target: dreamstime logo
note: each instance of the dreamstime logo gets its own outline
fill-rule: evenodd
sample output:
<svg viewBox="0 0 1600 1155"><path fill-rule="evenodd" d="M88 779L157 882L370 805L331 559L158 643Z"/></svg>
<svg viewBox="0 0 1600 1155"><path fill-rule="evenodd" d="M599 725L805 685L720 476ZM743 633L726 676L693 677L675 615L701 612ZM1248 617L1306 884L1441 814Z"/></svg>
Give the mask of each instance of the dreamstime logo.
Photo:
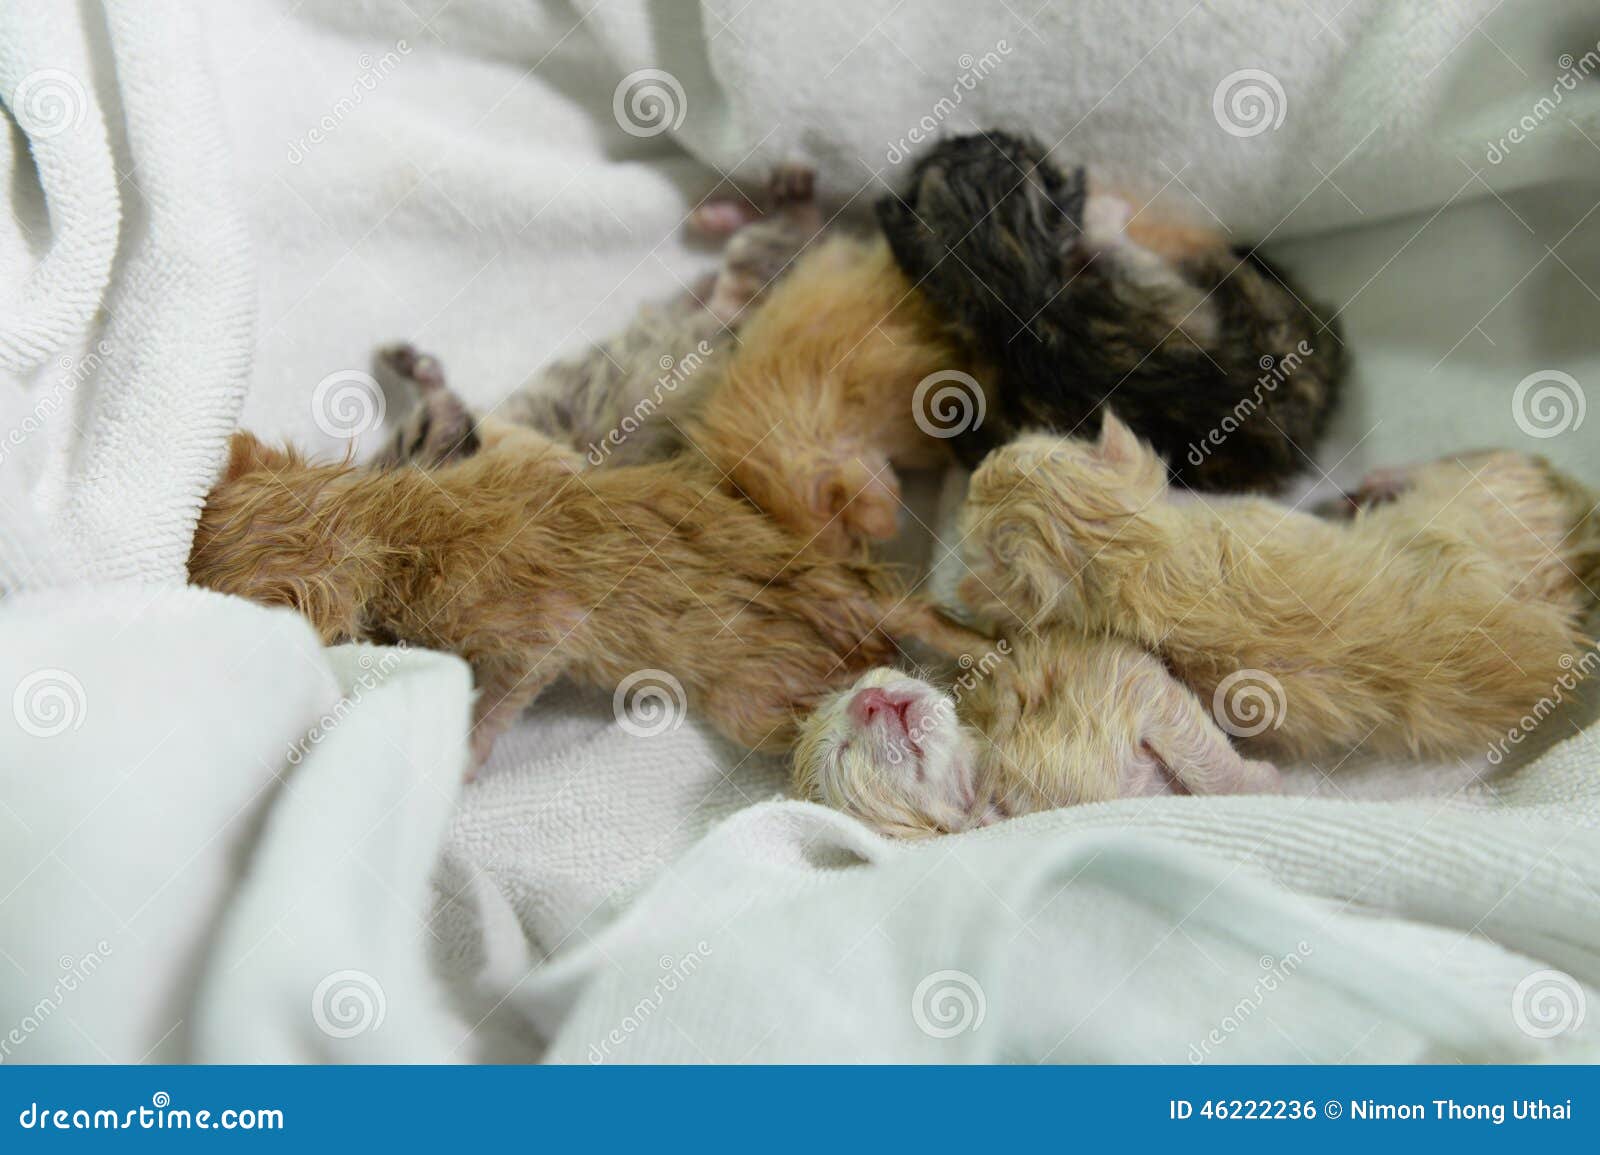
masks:
<svg viewBox="0 0 1600 1155"><path fill-rule="evenodd" d="M941 695L934 708L923 713L907 727L904 737L893 742L884 750L886 761L895 766L914 756L916 750L954 716L965 696L970 693L983 681L991 677L999 666L1012 652L1008 640L1002 638L978 660L968 653L961 654L957 661L960 673L956 675L947 695Z"/></svg>
<svg viewBox="0 0 1600 1155"><path fill-rule="evenodd" d="M319 982L311 997L311 1015L317 1027L330 1037L344 1039L377 1030L382 1025L387 1009L386 996L380 983L371 975L361 970L344 970L330 973Z"/></svg>
<svg viewBox="0 0 1600 1155"><path fill-rule="evenodd" d="M353 438L379 426L384 419L386 404L382 389L371 375L359 370L343 370L324 377L313 391L311 403L313 418L318 427L329 436L340 438Z"/></svg>
<svg viewBox="0 0 1600 1155"><path fill-rule="evenodd" d="M942 370L926 376L916 387L912 403L914 420L920 430L931 437L947 439L981 427L986 413L986 400L982 386L973 376L958 370Z"/></svg>
<svg viewBox="0 0 1600 1155"><path fill-rule="evenodd" d="M683 86L672 73L658 69L641 69L627 75L618 83L613 96L613 111L616 121L623 131L635 137L648 138L681 127L686 115L687 101Z"/></svg>
<svg viewBox="0 0 1600 1155"><path fill-rule="evenodd" d="M960 71L947 96L942 96L933 106L930 112L909 128L904 136L887 144L886 158L890 164L898 164L916 151L916 146L936 138L942 125L962 105L966 93L974 91L979 83L990 75L1013 50L1007 39L997 40L994 48L979 56L964 52L956 59Z"/></svg>
<svg viewBox="0 0 1600 1155"><path fill-rule="evenodd" d="M1537 439L1547 439L1580 428L1586 413L1586 396L1579 382L1571 374L1547 368L1528 375L1516 386L1512 399L1512 412L1514 420L1522 432Z"/></svg>
<svg viewBox="0 0 1600 1155"><path fill-rule="evenodd" d="M286 157L292 165L301 165L312 148L326 140L362 105L367 95L373 92L399 65L401 57L408 56L412 51L408 41L401 39L396 42L394 49L375 59L366 52L357 59L361 71L350 87L349 94L340 96L309 130L299 137L288 142Z"/></svg>
<svg viewBox="0 0 1600 1155"><path fill-rule="evenodd" d="M648 738L675 730L681 726L687 711L686 695L682 683L670 673L657 669L644 669L630 674L619 683L614 693L613 704L614 715L622 730L636 737Z"/></svg>
<svg viewBox="0 0 1600 1155"><path fill-rule="evenodd" d="M1214 692L1212 706L1213 715L1222 728L1235 737L1251 738L1280 727L1286 712L1285 692L1280 682L1268 672L1254 669L1239 669L1221 680Z"/></svg>
<svg viewBox="0 0 1600 1155"><path fill-rule="evenodd" d="M4 1061L32 1035L43 1027L49 1018L65 1004L69 995L77 991L82 983L95 973L112 952L111 944L101 939L91 951L81 956L65 954L60 957L59 965L63 973L57 978L48 994L38 1000L4 1036L0 1036L0 1063Z"/></svg>
<svg viewBox="0 0 1600 1155"><path fill-rule="evenodd" d="M1214 91L1212 102L1213 115L1219 126L1230 135L1241 138L1253 137L1282 126L1287 112L1287 99L1283 86L1273 74L1260 69L1247 68L1238 70L1223 78Z"/></svg>
<svg viewBox="0 0 1600 1155"><path fill-rule="evenodd" d="M598 466L604 463L616 447L620 447L640 429L650 427L652 415L661 407L667 396L676 392L679 387L701 369L716 350L709 341L702 339L690 353L678 359L667 353L660 356L658 364L662 371L649 395L642 397L617 425L601 438L588 446L586 458L591 465Z"/></svg>
<svg viewBox="0 0 1600 1155"><path fill-rule="evenodd" d="M676 958L664 954L657 961L662 972L648 994L638 1000L620 1022L596 1043L591 1044L588 1057L591 1064L602 1064L609 1058L614 1049L619 1047L646 1024L651 1016L665 1004L668 996L676 992L684 982L694 974L713 950L705 940L700 940L690 952Z"/></svg>
<svg viewBox="0 0 1600 1155"><path fill-rule="evenodd" d="M375 657L373 651L363 652L358 656L357 663L362 672L355 680L349 692L342 696L329 711L320 716L302 737L290 746L286 757L290 765L298 766L310 752L359 707L366 694L376 689L393 671L400 662L408 645L401 639Z"/></svg>
<svg viewBox="0 0 1600 1155"><path fill-rule="evenodd" d="M1570 654L1561 654L1556 663L1561 671L1554 682L1549 693L1541 697L1501 739L1489 747L1486 756L1490 764L1497 766L1501 764L1514 746L1518 746L1545 720L1569 700L1568 696L1575 693L1584 680L1592 676L1600 665L1600 642L1576 658Z"/></svg>
<svg viewBox="0 0 1600 1155"><path fill-rule="evenodd" d="M1565 52L1558 57L1557 64L1561 70L1550 89L1550 95L1542 97L1498 140L1487 141L1485 157L1493 166L1503 162L1514 147L1527 139L1552 117L1563 103L1567 94L1578 90L1583 83L1600 69L1600 41L1580 57Z"/></svg>
<svg viewBox="0 0 1600 1155"><path fill-rule="evenodd" d="M87 92L76 77L60 69L40 69L24 77L13 92L10 108L18 124L33 139L46 139L80 127L86 119L88 103Z"/></svg>
<svg viewBox="0 0 1600 1155"><path fill-rule="evenodd" d="M19 682L13 694L13 713L16 721L23 731L35 737L51 738L67 731L80 729L86 716L86 694L82 684L70 671L54 668L45 668L31 672Z"/></svg>
<svg viewBox="0 0 1600 1155"><path fill-rule="evenodd" d="M1262 371L1251 394L1241 398L1219 424L1198 442L1192 442L1188 448L1187 461L1197 468L1203 465L1214 449L1223 445L1229 436L1246 422L1262 405L1267 395L1275 392L1316 350L1303 338L1290 352L1280 357L1262 355L1257 364Z"/></svg>
<svg viewBox="0 0 1600 1155"><path fill-rule="evenodd" d="M1253 983L1250 991L1235 1003L1213 1029L1197 1043L1191 1043L1187 1057L1192 1065L1203 1062L1235 1033L1265 1004L1268 996L1284 986L1313 951L1312 946L1302 939L1293 949L1281 957L1262 955L1258 963L1264 973Z"/></svg>
<svg viewBox="0 0 1600 1155"><path fill-rule="evenodd" d="M923 1033L934 1038L948 1038L980 1028L986 1015L986 998L981 986L973 976L960 970L940 970L927 975L917 986L912 996L911 1011L913 1020Z"/></svg>
<svg viewBox="0 0 1600 1155"><path fill-rule="evenodd" d="M45 427L50 420L65 408L72 394L92 375L99 370L112 349L108 341L103 339L80 357L62 356L58 363L61 374L49 389L42 391L38 400L18 425L0 435L0 462L4 461L10 450L21 446L34 433Z"/></svg>
<svg viewBox="0 0 1600 1155"><path fill-rule="evenodd" d="M1582 1025L1586 1014L1586 998L1582 987L1573 977L1559 970L1547 969L1531 973L1518 983L1512 996L1511 1009L1513 1020L1523 1033L1533 1038L1544 1039L1575 1031Z"/></svg>

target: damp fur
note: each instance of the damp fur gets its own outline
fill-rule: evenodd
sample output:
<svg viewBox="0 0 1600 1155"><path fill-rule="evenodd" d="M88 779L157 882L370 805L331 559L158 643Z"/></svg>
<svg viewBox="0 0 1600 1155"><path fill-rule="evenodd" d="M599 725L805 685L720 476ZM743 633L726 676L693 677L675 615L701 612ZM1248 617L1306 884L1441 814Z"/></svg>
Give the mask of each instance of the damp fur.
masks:
<svg viewBox="0 0 1600 1155"><path fill-rule="evenodd" d="M1256 757L1333 760L1355 755L1446 758L1480 756L1541 699L1594 639L1581 627L1600 590L1600 523L1593 494L1532 455L1506 451L1470 453L1380 474L1342 517L1320 517L1259 496L1210 497L1175 489L1156 450L1109 412L1097 440L1032 433L991 455L974 475L960 524L968 575L960 584L962 598L982 617L1120 639L1153 652L1230 726L1242 750Z"/></svg>
<svg viewBox="0 0 1600 1155"><path fill-rule="evenodd" d="M637 671L663 671L683 686L686 705L740 747L787 751L797 716L864 670L900 655L895 639L916 638L933 647L960 647L970 635L946 623L883 567L824 556L718 486L717 473L692 459L579 472L573 451L519 426L492 425L476 454L435 468L377 470L311 463L292 450L269 447L247 433L236 434L227 470L205 502L188 565L192 583L305 614L325 641L401 642L456 653L470 663L478 687L472 749L481 760L508 723L558 677L612 690Z"/></svg>

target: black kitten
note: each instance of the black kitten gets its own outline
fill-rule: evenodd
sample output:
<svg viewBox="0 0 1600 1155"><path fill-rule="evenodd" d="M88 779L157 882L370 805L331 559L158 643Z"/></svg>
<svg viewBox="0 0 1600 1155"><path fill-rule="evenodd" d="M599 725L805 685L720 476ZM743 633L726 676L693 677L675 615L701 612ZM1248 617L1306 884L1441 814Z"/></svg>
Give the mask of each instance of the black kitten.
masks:
<svg viewBox="0 0 1600 1155"><path fill-rule="evenodd" d="M1347 359L1337 324L1324 323L1291 284L1253 251L1229 248L1221 239L1196 230L1145 225L1126 233L1128 206L1115 196L1089 193L1084 169L1057 170L1037 143L998 132L957 138L935 146L917 161L903 197L885 196L876 213L899 265L950 321L964 342L997 370L986 384L987 419L955 440L956 453L969 465L1028 427L1094 437L1107 404L1166 458L1178 482L1205 490L1272 490L1298 471L1324 429L1345 373Z"/></svg>

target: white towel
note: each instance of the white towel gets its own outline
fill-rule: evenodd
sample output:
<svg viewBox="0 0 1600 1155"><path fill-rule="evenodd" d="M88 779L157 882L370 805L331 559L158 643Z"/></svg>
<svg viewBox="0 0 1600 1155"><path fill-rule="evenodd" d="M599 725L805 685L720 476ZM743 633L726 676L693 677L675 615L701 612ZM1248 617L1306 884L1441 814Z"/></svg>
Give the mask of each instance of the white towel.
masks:
<svg viewBox="0 0 1600 1155"><path fill-rule="evenodd" d="M620 731L607 694L552 693L506 738L474 786L458 789L469 681L446 656L320 648L293 617L174 588L249 365L245 425L334 455L378 413L316 404L358 377L373 345L404 336L438 353L469 400L488 406L538 364L618 326L639 300L676 289L712 260L683 244L677 225L723 167L754 179L775 159L808 159L859 208L904 170L889 149L926 115L947 133L998 124L1064 140L1059 152L1256 240L1342 311L1358 371L1322 464L1343 484L1367 467L1487 443L1542 451L1599 484L1592 427L1576 418L1600 377L1593 341L1600 231L1592 173L1596 80L1567 91L1600 35L1586 3L1353 4L1334 14L1271 4L1088 3L1031 15L1004 5L813 5L804 20L730 0L689 7L450 4L424 22L406 4L242 0L197 16L180 5L30 5L0 14L0 91L30 151L5 151L12 212L0 218L0 587L79 586L8 599L0 618L0 1059L442 1059L1376 1059L1590 1056L1594 1042L1597 747L1591 705L1544 721L1508 766L1477 784L1481 765L1294 770L1286 798L1136 801L1048 814L916 848L882 843L839 814L782 802L783 767L729 750L693 720L651 739ZM25 79L74 77L61 130L20 111ZM1542 428L1522 402L1552 382L1569 405ZM668 101L660 134L629 97L644 83ZM1232 97L1241 82L1262 97L1263 122Z"/></svg>
<svg viewBox="0 0 1600 1155"><path fill-rule="evenodd" d="M14 275L0 290L9 301L0 318L0 384L9 418L0 457L0 540L15 536L19 548L0 551L0 590L50 586L63 578L181 582L195 522L242 401L253 339L254 275L200 30L193 9L176 1L90 5L50 1L7 7L0 17L0 90L22 135L6 134L6 167L17 173L0 264ZM20 138L30 155L8 152Z"/></svg>

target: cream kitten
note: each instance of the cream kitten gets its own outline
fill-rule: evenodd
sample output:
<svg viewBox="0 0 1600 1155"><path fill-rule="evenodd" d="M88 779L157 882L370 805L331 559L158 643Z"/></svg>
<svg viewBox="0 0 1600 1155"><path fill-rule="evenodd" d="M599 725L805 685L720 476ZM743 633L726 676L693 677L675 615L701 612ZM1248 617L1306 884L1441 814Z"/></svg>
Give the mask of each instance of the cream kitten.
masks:
<svg viewBox="0 0 1600 1155"><path fill-rule="evenodd" d="M1481 453L1436 462L1382 477L1377 496L1399 495L1342 521L1321 518L1260 497L1201 497L1169 489L1166 467L1150 446L1109 413L1098 441L1029 434L990 455L974 475L961 523L970 575L960 586L968 603L992 614L1121 638L1158 654L1249 749L1280 757L1338 757L1358 748L1373 754L1451 757L1480 753L1546 694L1586 640L1577 627L1600 570L1600 526L1591 495L1537 458L1510 452Z"/></svg>
<svg viewBox="0 0 1600 1155"><path fill-rule="evenodd" d="M1278 789L1278 774L1271 764L1241 758L1202 703L1147 653L1120 641L1082 637L1061 629L1000 640L989 654L960 672L949 692L890 668L872 669L846 691L830 696L804 721L794 755L794 784L798 795L845 810L885 834L912 837L960 831L1024 813L1129 796L1269 792Z"/></svg>

